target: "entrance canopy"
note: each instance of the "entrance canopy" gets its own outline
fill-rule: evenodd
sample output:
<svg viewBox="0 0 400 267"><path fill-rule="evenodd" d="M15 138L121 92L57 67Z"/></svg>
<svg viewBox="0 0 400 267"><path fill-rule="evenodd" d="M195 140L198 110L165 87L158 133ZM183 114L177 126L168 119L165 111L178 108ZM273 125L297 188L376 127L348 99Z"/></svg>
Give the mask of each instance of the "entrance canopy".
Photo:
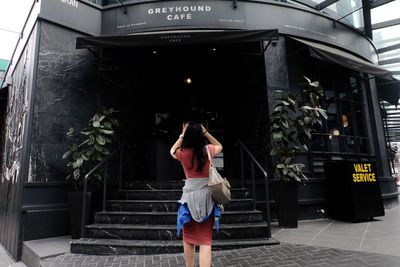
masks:
<svg viewBox="0 0 400 267"><path fill-rule="evenodd" d="M379 92L379 98L384 100L391 104L396 106L397 107L400 96L400 81L395 79L390 81L377 78L376 81L377 88Z"/></svg>
<svg viewBox="0 0 400 267"><path fill-rule="evenodd" d="M308 46L310 53L310 55L321 60L322 60L336 64L361 72L370 74L377 77L388 80L393 80L393 76L391 72L360 58L353 55L349 53L339 49L314 42L297 38L291 37L292 39L304 44Z"/></svg>
<svg viewBox="0 0 400 267"><path fill-rule="evenodd" d="M76 49L98 47L102 48L111 47L133 47L156 46L169 45L215 43L235 43L252 42L266 40L278 39L278 30L275 29L271 30L192 30L170 31L147 32L130 34L126 35L110 36L78 37L76 41Z"/></svg>

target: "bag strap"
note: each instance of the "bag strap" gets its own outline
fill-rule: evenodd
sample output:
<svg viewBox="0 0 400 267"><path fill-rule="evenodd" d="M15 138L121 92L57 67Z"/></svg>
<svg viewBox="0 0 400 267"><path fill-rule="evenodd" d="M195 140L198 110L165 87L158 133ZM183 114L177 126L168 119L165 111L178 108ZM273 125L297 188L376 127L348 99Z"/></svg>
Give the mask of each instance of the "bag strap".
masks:
<svg viewBox="0 0 400 267"><path fill-rule="evenodd" d="M210 155L210 151L209 150L208 145L206 145L206 149L209 161L210 161L210 166L213 166L213 163Z"/></svg>

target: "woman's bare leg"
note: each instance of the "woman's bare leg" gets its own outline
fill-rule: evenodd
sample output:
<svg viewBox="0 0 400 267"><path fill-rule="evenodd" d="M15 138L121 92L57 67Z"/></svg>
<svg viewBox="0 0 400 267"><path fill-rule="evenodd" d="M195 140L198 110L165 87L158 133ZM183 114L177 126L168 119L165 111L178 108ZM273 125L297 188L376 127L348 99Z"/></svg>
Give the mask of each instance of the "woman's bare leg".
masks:
<svg viewBox="0 0 400 267"><path fill-rule="evenodd" d="M185 259L186 265L188 267L194 267L195 249L195 245L188 243L184 241L183 240L184 252Z"/></svg>
<svg viewBox="0 0 400 267"><path fill-rule="evenodd" d="M199 254L200 267L210 267L211 265L211 246L209 245L200 245L200 256Z"/></svg>

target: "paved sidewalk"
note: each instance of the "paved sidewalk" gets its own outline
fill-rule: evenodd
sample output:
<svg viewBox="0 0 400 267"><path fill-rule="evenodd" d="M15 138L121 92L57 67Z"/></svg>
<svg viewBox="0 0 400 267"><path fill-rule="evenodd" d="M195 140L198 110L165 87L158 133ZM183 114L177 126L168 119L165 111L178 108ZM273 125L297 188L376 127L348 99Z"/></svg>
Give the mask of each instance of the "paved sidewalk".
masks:
<svg viewBox="0 0 400 267"><path fill-rule="evenodd" d="M400 266L400 257L370 253L352 251L301 245L282 243L281 245L269 246L223 251L213 252L213 267L236 267L283 266L345 266ZM68 253L42 262L42 266L47 267L58 267L93 266L122 267L126 266L137 267L176 267L184 266L183 254L172 254L149 256L92 256Z"/></svg>
<svg viewBox="0 0 400 267"><path fill-rule="evenodd" d="M337 221L330 219L303 221L299 221L299 225L297 229L280 229L275 226L272 234L273 238L282 242L290 243L334 248L368 252L385 254L387 255L400 256L400 206L385 210L385 216L377 217L372 221L355 223Z"/></svg>
<svg viewBox="0 0 400 267"><path fill-rule="evenodd" d="M386 209L385 217L378 217L373 221L369 222L353 223L337 221L330 219L300 221L298 229L280 229L275 222L272 230L273 238L280 241L281 245L213 252L213 267L230 266L340 266L386 266L390 267L400 266L400 207ZM183 254L172 254L148 256L93 256L67 253L54 258L49 258L41 262L42 266L49 267L106 266L113 267L134 266L141 267L166 266L170 267L179 266L185 266Z"/></svg>
<svg viewBox="0 0 400 267"><path fill-rule="evenodd" d="M14 262L11 258L7 253L3 246L0 245L0 267L9 267L10 265L14 263Z"/></svg>

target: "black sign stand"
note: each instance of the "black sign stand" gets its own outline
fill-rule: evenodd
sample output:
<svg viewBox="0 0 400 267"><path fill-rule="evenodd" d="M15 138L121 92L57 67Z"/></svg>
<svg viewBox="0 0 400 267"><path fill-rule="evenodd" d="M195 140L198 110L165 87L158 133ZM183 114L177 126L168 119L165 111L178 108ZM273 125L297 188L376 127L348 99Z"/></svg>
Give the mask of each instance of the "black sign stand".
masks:
<svg viewBox="0 0 400 267"><path fill-rule="evenodd" d="M325 163L324 170L325 168L326 191L328 200L329 212L330 217L334 219L354 221L369 219L378 216L383 216L385 215L378 178L377 175L375 162L353 161L338 161Z"/></svg>

